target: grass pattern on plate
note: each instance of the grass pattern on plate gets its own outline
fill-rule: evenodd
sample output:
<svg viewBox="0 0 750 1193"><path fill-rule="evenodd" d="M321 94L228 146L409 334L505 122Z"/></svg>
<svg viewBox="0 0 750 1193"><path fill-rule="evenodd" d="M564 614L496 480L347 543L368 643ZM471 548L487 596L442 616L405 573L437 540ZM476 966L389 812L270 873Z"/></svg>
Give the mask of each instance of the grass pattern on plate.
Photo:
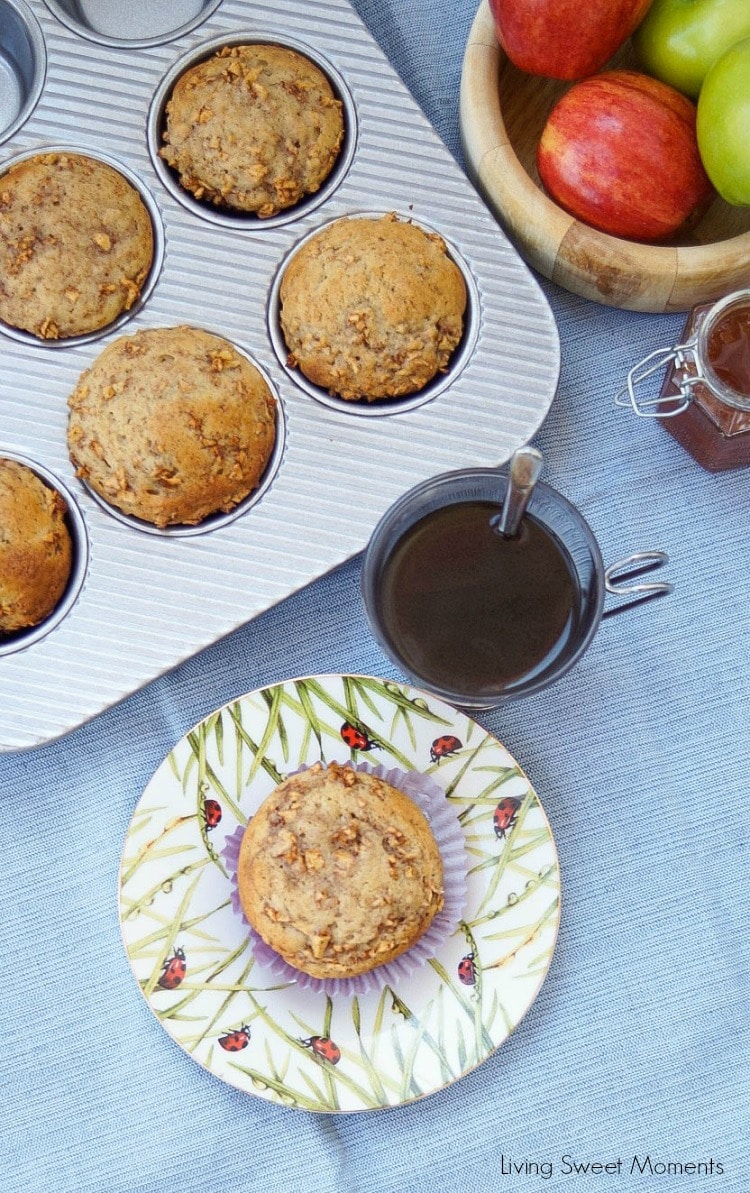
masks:
<svg viewBox="0 0 750 1193"><path fill-rule="evenodd" d="M120 871L120 921L127 955L145 999L169 1034L193 1059L230 1084L283 1105L319 1112L355 1111L402 1104L438 1090L474 1068L505 1040L533 1001L550 964L559 922L559 876L555 846L545 814L525 775L501 744L463 713L406 685L366 676L331 675L292 680L249 694L212 713L181 739L156 771L138 803L126 837ZM253 958L245 930L231 909L229 879L219 853L224 837L246 821L287 773L318 761L359 761L363 756L386 765L430 774L444 790L463 829L469 865L467 906L459 929L430 963L395 988L335 999L277 980Z"/></svg>

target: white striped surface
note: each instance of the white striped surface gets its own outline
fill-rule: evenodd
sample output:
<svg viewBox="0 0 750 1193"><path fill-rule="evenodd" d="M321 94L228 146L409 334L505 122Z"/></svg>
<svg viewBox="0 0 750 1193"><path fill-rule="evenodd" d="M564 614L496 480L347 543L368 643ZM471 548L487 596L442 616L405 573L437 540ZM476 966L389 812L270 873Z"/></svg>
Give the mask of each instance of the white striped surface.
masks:
<svg viewBox="0 0 750 1193"><path fill-rule="evenodd" d="M248 513L225 527L195 538L170 538L131 530L98 507L74 477L65 445L68 394L110 337L73 347L30 346L0 334L0 450L17 451L47 466L77 495L90 535L91 563L83 593L67 618L49 636L18 653L0 658L0 750L26 749L67 732L363 548L379 516L405 490L430 475L452 468L500 463L536 432L552 403L559 370L559 342L553 317L536 283L349 5L335 0L283 6L226 0L206 22L184 38L155 48L115 50L88 41L65 28L41 2L30 1L45 34L49 66L42 100L26 126L0 148L0 163L22 152L60 143L105 153L131 167L155 198L164 222L166 249L162 274L149 301L117 335L141 328L192 322L237 341L268 372L285 407L288 434L284 457L270 491ZM474 275L480 298L478 342L464 370L434 400L410 412L367 418L328 408L310 397L281 369L265 323L267 294L282 260L300 238L331 218L361 211L395 211L437 228L457 249ZM299 40L327 58L346 80L357 110L359 136L351 169L338 189L322 206L285 226L245 233L199 219L174 199L153 171L145 130L151 98L171 64L195 46L224 34Z"/></svg>

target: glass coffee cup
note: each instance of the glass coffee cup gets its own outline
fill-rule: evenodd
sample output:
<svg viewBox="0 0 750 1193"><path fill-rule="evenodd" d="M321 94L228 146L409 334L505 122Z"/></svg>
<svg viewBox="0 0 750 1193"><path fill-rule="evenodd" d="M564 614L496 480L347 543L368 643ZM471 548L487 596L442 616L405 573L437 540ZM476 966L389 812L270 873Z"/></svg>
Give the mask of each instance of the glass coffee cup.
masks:
<svg viewBox="0 0 750 1193"><path fill-rule="evenodd" d="M668 557L662 551L638 552L606 568L593 532L578 510L551 486L537 482L516 536L506 539L495 527L507 488L507 477L500 469L476 468L443 474L425 481L401 497L378 522L366 550L362 570L362 596L373 635L385 653L414 684L461 708L484 709L542 690L568 672L587 650L603 617L673 591L667 582L629 583L633 578L664 564ZM607 592L629 599L604 610Z"/></svg>

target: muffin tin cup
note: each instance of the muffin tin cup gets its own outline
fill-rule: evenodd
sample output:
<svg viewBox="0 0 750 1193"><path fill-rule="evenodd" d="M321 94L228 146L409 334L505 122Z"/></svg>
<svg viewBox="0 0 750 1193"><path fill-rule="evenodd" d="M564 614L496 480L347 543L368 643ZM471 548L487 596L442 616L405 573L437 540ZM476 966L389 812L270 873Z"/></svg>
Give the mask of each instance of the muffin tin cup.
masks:
<svg viewBox="0 0 750 1193"><path fill-rule="evenodd" d="M0 0L0 143L10 139L28 119L38 103L44 87L46 74L46 48L41 26L34 15L23 0Z"/></svg>
<svg viewBox="0 0 750 1193"><path fill-rule="evenodd" d="M274 384L268 373L250 354L234 341L227 341L260 373L275 401L275 411L276 435L273 449L258 487L228 512L211 514L196 525L178 524L160 527L122 511L110 503L85 480L81 482L87 493L105 513L124 525L139 532L166 538L186 538L209 534L230 525L259 503L271 486L283 459L286 441L286 420L282 401Z"/></svg>
<svg viewBox="0 0 750 1193"><path fill-rule="evenodd" d="M40 478L49 488L58 492L65 502L67 509L65 521L72 541L72 567L64 593L54 610L41 622L35 626L6 635L0 632L0 658L25 650L45 638L66 619L76 603L84 587L89 565L90 549L87 527L77 501L57 476L39 462L17 452L0 448L0 459L9 459L26 466Z"/></svg>
<svg viewBox="0 0 750 1193"><path fill-rule="evenodd" d="M169 4L156 4L151 0L92 0L45 0L46 6L64 26L86 40L123 50L146 48L170 42L190 32L207 20L223 0L170 0ZM159 23L160 9L169 11L169 19L160 23L166 26L158 33L145 33Z"/></svg>
<svg viewBox="0 0 750 1193"><path fill-rule="evenodd" d="M346 414L370 418L401 414L415 410L433 400L451 386L468 364L477 342L480 320L480 298L477 283L464 258L443 233L423 220L391 211L353 211L317 227L305 235L292 249L280 264L270 289L267 314L269 336L281 367L296 386L320 403L332 409ZM300 369L288 363L289 350L282 330L280 317L281 309L280 291L286 269L300 250L328 227L343 220L362 219L381 219L391 215L417 226L427 233L440 235L445 243L448 256L460 270L466 287L467 300L462 337L452 355L447 367L418 391L399 397L372 400L350 400L339 397L310 381Z"/></svg>
<svg viewBox="0 0 750 1193"><path fill-rule="evenodd" d="M269 31L255 30L213 38L194 48L178 60L162 80L152 99L147 120L147 141L154 169L165 188L176 200L198 218L237 231L259 233L300 220L328 200L346 177L355 154L358 131L357 113L352 95L344 79L326 58L308 44ZM223 48L243 45L272 45L295 51L315 64L327 78L336 96L342 102L344 121L344 139L338 156L330 173L319 189L292 206L263 219L253 213L235 212L195 198L181 185L177 173L159 156L166 118L166 107L176 84L185 71L208 59Z"/></svg>
<svg viewBox="0 0 750 1193"><path fill-rule="evenodd" d="M85 157L107 164L129 182L139 195L149 215L153 238L153 255L151 267L135 303L111 322L98 329L79 335L46 339L0 320L0 333L24 344L39 348L59 350L87 344L119 331L141 311L151 296L156 286L163 267L165 252L165 234L160 211L154 198L142 181L133 171L118 159L106 153L76 144L51 144L37 146L33 149L9 158L0 164L0 185L4 175L12 168L30 159L47 154L65 154Z"/></svg>

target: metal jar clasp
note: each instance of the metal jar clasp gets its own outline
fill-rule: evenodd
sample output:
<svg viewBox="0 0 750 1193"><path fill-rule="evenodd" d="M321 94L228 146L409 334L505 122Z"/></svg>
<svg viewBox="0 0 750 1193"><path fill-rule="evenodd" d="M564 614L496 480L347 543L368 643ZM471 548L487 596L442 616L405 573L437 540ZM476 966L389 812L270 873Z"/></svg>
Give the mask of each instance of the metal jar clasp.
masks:
<svg viewBox="0 0 750 1193"><path fill-rule="evenodd" d="M692 400L692 387L705 380L696 350L696 341L692 340L670 348L658 349L645 357L628 372L626 383L615 396L615 403L622 407L630 406L638 416L666 418L674 417L684 412ZM637 396L637 388L643 384L655 373L662 371L673 361L681 375L673 378L680 394L646 398ZM686 371L693 365L693 372Z"/></svg>

